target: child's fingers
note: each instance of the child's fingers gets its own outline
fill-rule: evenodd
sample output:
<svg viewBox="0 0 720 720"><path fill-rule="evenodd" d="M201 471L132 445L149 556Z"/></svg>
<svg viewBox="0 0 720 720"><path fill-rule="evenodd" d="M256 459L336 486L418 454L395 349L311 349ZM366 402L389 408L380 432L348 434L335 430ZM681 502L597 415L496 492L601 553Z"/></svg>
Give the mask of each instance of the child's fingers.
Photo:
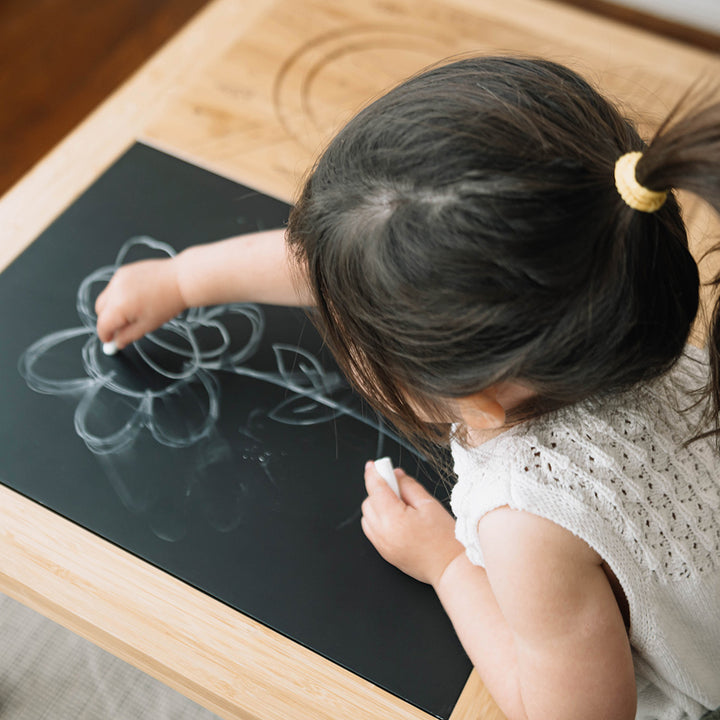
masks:
<svg viewBox="0 0 720 720"><path fill-rule="evenodd" d="M99 316L103 311L107 302L107 287L97 296L95 304L95 313Z"/></svg>
<svg viewBox="0 0 720 720"><path fill-rule="evenodd" d="M364 515L361 518L361 526L364 533L369 540L373 531L369 528L369 524L367 520Z"/></svg>
<svg viewBox="0 0 720 720"><path fill-rule="evenodd" d="M378 543L377 535L373 526L365 516L361 516L361 527L366 537L370 542L373 546L377 547Z"/></svg>
<svg viewBox="0 0 720 720"><path fill-rule="evenodd" d="M362 517L370 527L376 526L378 521L378 515L369 496L363 502L361 506Z"/></svg>
<svg viewBox="0 0 720 720"><path fill-rule="evenodd" d="M428 502L437 502L435 498L414 478L408 475L403 471L396 472L402 500L407 504L413 507L417 507Z"/></svg>
<svg viewBox="0 0 720 720"><path fill-rule="evenodd" d="M111 278L106 286L98 295L95 302L95 311L97 315L100 315L107 307L111 300L113 294L112 287L113 278Z"/></svg>
<svg viewBox="0 0 720 720"><path fill-rule="evenodd" d="M145 333L142 330L137 323L130 323L115 332L113 339L119 350L124 348L133 342L143 337Z"/></svg>
<svg viewBox="0 0 720 720"><path fill-rule="evenodd" d="M130 322L123 312L116 310L101 311L97 320L97 331L99 339L103 342L108 342L115 339L116 334L126 327Z"/></svg>
<svg viewBox="0 0 720 720"><path fill-rule="evenodd" d="M400 501L394 491L376 469L373 461L368 461L365 466L365 481L366 489L369 495L379 494L387 498L388 502L391 496L396 503Z"/></svg>

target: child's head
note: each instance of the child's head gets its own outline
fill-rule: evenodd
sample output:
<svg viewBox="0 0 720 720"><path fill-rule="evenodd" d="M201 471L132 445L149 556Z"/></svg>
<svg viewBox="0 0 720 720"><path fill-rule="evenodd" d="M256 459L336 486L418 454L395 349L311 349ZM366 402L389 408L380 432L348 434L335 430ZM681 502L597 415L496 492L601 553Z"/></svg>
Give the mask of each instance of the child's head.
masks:
<svg viewBox="0 0 720 720"><path fill-rule="evenodd" d="M674 196L653 214L632 210L618 194L613 177L615 163L622 154L647 147L629 121L573 71L548 61L503 57L465 59L413 77L359 113L332 141L307 181L289 222L288 238L307 270L317 301L317 318L340 364L371 400L408 430L423 432L417 409L439 411L445 399L465 397L507 381L530 387L536 398L521 409L525 416L658 376L674 363L684 346L698 307L698 272ZM687 168L673 168L676 150L661 138L638 164L637 179L655 190L677 185Z"/></svg>

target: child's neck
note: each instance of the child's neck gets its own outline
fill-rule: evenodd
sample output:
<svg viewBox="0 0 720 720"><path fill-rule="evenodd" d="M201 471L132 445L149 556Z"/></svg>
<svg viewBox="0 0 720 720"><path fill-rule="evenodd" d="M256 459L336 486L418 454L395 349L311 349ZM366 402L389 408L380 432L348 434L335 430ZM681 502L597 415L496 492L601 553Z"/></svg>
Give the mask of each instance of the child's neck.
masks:
<svg viewBox="0 0 720 720"><path fill-rule="evenodd" d="M500 405L505 412L505 417L511 411L534 396L534 392L522 384L514 382L501 382L484 391L490 395L492 399ZM509 429L510 425L505 424L495 427L478 427L477 425L468 423L467 438L470 445L476 447L493 439Z"/></svg>
<svg viewBox="0 0 720 720"><path fill-rule="evenodd" d="M502 427L500 428L482 429L472 428L468 428L467 433L467 439L470 446L477 447L497 437L508 429L507 427Z"/></svg>

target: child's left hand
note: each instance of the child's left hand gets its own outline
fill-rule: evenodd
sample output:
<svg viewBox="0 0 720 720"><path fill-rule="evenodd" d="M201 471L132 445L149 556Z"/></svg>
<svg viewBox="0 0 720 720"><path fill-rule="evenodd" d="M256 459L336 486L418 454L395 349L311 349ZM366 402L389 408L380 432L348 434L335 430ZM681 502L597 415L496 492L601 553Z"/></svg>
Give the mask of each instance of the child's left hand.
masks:
<svg viewBox="0 0 720 720"><path fill-rule="evenodd" d="M398 498L375 468L371 460L365 467L365 480L368 496L362 505L362 527L365 534L383 558L407 574L434 587L451 561L464 552L464 547L455 537L454 529L455 521L438 500L432 497L421 484L400 469L395 470L402 499Z"/></svg>

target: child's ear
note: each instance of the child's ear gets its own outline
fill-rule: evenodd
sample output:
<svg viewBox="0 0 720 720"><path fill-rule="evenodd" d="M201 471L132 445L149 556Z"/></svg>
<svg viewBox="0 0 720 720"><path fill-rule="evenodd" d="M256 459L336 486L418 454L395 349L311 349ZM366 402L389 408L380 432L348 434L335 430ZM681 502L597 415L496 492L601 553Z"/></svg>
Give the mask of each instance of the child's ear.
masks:
<svg viewBox="0 0 720 720"><path fill-rule="evenodd" d="M482 430L499 429L505 425L506 415L504 407L498 402L492 389L487 389L459 399L456 401L462 418L466 425L471 428Z"/></svg>

